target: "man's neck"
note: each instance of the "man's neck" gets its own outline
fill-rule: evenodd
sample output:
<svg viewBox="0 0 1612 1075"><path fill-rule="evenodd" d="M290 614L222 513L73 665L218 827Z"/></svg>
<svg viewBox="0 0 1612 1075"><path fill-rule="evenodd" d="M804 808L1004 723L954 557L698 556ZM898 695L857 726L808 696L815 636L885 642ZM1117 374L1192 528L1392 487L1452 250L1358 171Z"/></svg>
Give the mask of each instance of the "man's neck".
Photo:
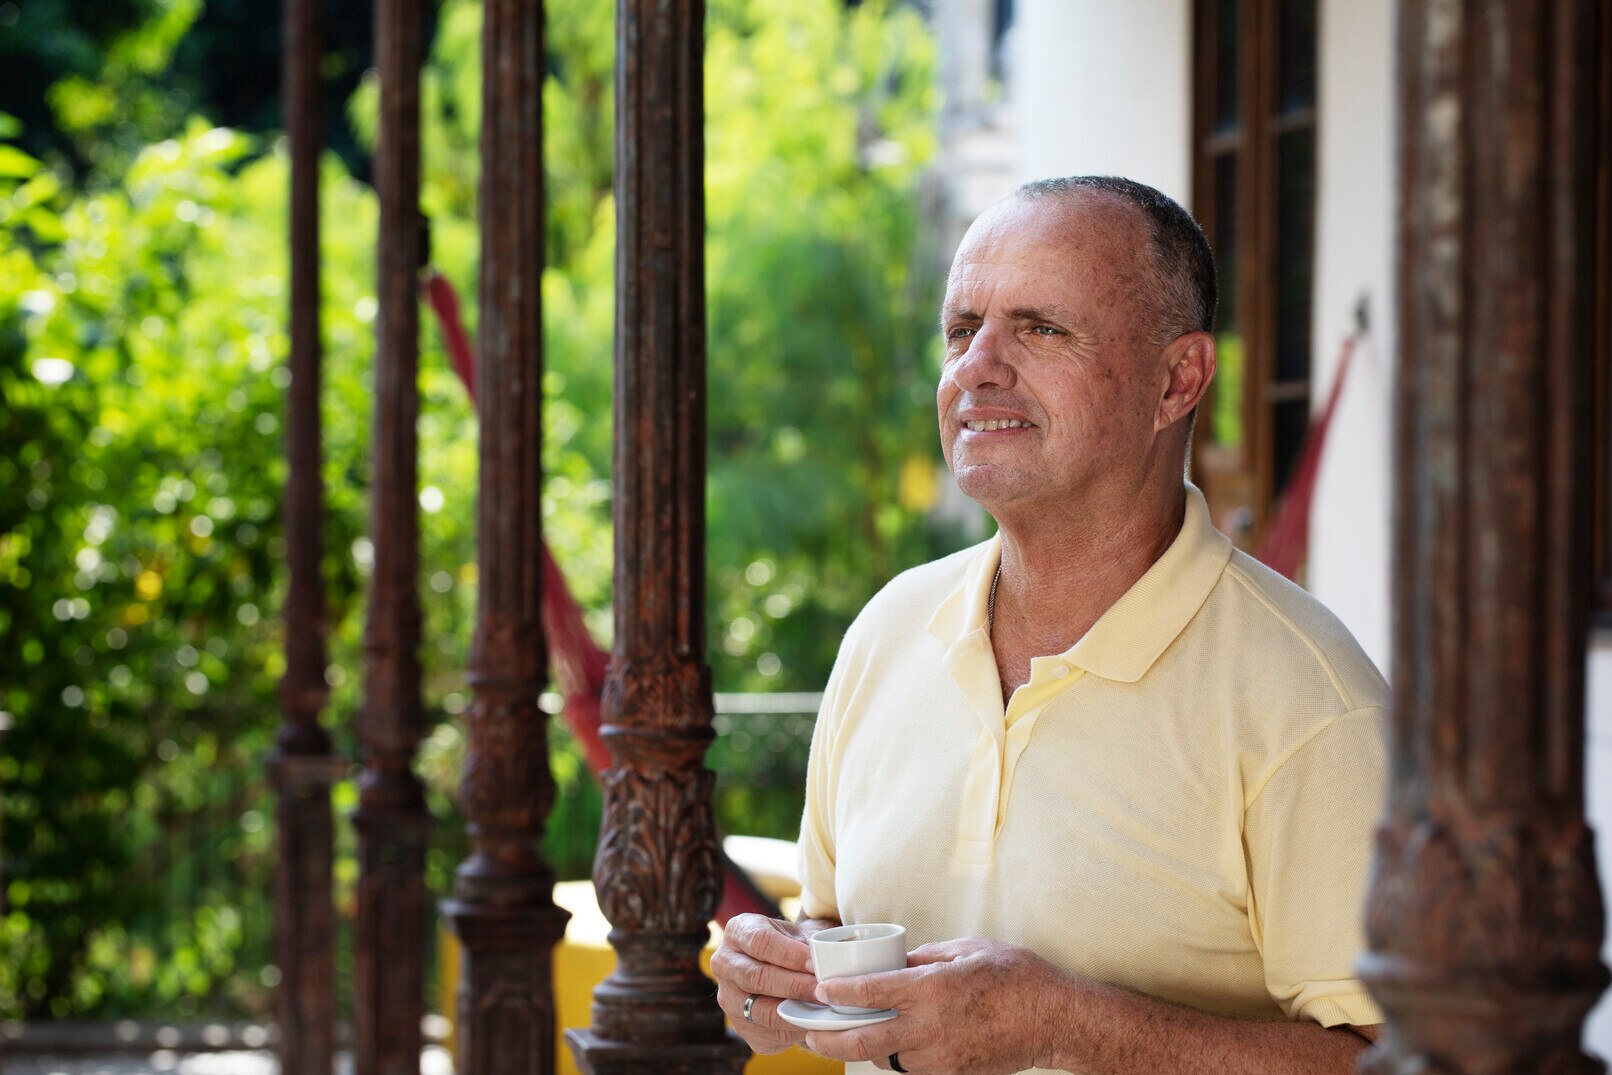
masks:
<svg viewBox="0 0 1612 1075"><path fill-rule="evenodd" d="M1061 653L1074 644L1154 564L1180 533L1185 511L1185 489L1178 484L1106 511L1021 521L1008 517L1001 520L1002 562L997 594L993 645L998 652L1005 697L1028 677L1029 658Z"/></svg>

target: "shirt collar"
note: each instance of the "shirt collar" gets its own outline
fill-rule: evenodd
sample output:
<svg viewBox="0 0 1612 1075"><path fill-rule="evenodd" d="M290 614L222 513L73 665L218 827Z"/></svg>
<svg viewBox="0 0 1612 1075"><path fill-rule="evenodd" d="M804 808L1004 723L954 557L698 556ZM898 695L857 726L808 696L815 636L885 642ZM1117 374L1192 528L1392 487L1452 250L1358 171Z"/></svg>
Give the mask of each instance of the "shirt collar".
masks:
<svg viewBox="0 0 1612 1075"><path fill-rule="evenodd" d="M1124 682L1138 682L1196 614L1223 573L1232 551L1231 540L1213 527L1202 492L1188 482L1183 526L1176 538L1149 570L1099 618L1089 631L1061 656L1064 660L1102 678ZM999 534L982 544L968 565L958 586L941 601L927 627L930 634L949 646L970 633L986 631L988 595L1002 554Z"/></svg>

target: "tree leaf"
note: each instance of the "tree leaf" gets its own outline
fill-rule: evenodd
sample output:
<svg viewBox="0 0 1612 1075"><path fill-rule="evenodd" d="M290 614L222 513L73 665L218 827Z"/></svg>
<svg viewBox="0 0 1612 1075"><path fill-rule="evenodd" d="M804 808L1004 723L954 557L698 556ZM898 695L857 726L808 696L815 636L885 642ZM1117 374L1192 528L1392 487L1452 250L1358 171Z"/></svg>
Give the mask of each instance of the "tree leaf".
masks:
<svg viewBox="0 0 1612 1075"><path fill-rule="evenodd" d="M15 146L0 144L0 178L27 178L33 176L41 166L39 162ZM11 118L0 114L0 118ZM6 136L2 130L0 136Z"/></svg>

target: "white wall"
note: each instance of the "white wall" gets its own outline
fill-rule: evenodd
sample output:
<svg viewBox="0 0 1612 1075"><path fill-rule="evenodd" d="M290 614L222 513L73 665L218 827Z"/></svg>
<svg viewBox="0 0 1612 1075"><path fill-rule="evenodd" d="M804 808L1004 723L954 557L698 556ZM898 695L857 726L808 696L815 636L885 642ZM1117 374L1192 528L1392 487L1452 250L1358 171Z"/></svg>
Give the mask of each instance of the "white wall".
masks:
<svg viewBox="0 0 1612 1075"><path fill-rule="evenodd" d="M1392 429L1391 412L1395 314L1394 277L1395 190L1394 3L1390 0L1327 0L1321 4L1315 282L1312 355L1316 407L1327 399L1342 342L1353 329L1356 303L1367 300L1369 338L1356 350L1323 455L1312 513L1307 586L1342 619L1379 667L1389 671L1389 553Z"/></svg>
<svg viewBox="0 0 1612 1075"><path fill-rule="evenodd" d="M1190 197L1190 2L1184 0L1021 0L1011 41L1009 81L1021 179L1080 174L1116 174L1143 181L1188 205Z"/></svg>

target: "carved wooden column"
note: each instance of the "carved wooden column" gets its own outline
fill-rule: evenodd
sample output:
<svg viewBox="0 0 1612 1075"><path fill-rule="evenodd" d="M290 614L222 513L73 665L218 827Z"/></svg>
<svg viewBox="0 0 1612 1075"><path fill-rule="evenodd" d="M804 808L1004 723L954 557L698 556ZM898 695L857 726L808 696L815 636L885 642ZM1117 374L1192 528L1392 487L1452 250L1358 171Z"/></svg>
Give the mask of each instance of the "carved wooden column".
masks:
<svg viewBox="0 0 1612 1075"><path fill-rule="evenodd" d="M722 888L712 804L713 775L703 764L713 734L710 672L704 658L705 341L702 70L703 4L697 0L619 0L616 168L617 228L617 325L615 343L615 651L605 690L603 736L617 764L604 774L605 816L594 876L600 906L611 922L618 967L595 991L592 1028L567 1034L580 1067L591 1073L740 1072L750 1050L726 1032L712 983L697 965Z"/></svg>
<svg viewBox="0 0 1612 1075"><path fill-rule="evenodd" d="M330 753L330 741L318 718L326 700L326 614L322 567L324 526L320 402L321 375L318 174L323 125L319 67L322 42L320 0L287 0L284 10L284 101L290 144L290 369L286 442L290 468L283 516L290 584L284 614L286 669L279 686L283 720L269 764L278 790L278 858L275 882L275 959L282 978L276 992L280 1070L288 1075L330 1075L335 1045L335 921L332 891L333 822L329 788L345 766Z"/></svg>
<svg viewBox="0 0 1612 1075"><path fill-rule="evenodd" d="M462 1075L552 1072L555 1058L552 947L562 938L568 914L552 902L553 874L539 852L546 818L553 804L554 787L548 766L547 718L537 703L549 669L540 619L542 346L540 297L544 244L541 90L545 72L542 0L487 0L484 7L479 360L476 381L480 403L480 492L478 505L479 617L468 662L473 695L460 797L473 843L473 854L458 870L453 899L443 905L463 946L464 972L460 984L457 1071Z"/></svg>
<svg viewBox="0 0 1612 1075"><path fill-rule="evenodd" d="M1595 0L1407 0L1402 7L1400 345L1398 384L1393 777L1388 816L1380 832L1362 976L1389 1015L1388 1034L1366 1065L1376 1073L1578 1073L1604 1070L1580 1048L1581 1022L1609 980L1599 958L1604 912L1583 804L1585 656L1589 597L1591 306Z"/></svg>
<svg viewBox="0 0 1612 1075"><path fill-rule="evenodd" d="M421 0L377 0L375 20L375 48L380 80L380 113L374 172L378 198L377 273L378 330L375 360L371 507L374 559L365 632L366 665L363 702L356 725L364 756L359 802L352 819L359 836L360 871L355 926L355 1069L358 1075L395 1075L419 1072L428 897L423 877L424 853L431 822L412 762L425 722L420 695L417 496L418 334L417 276L422 244L419 209L419 83L423 30Z"/></svg>

